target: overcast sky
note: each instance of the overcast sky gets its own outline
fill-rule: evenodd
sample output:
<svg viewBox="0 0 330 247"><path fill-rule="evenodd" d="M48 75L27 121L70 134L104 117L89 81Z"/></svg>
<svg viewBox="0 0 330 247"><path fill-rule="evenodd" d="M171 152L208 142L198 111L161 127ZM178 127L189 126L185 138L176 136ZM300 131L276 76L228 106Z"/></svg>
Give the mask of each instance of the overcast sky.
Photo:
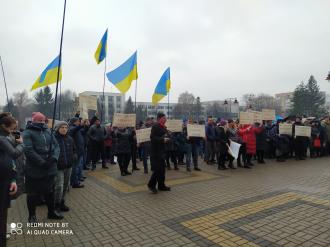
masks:
<svg viewBox="0 0 330 247"><path fill-rule="evenodd" d="M93 57L96 48L106 28L109 28L108 45L107 71L114 69L138 49L138 101L150 101L154 89L161 75L167 67L171 66L171 101L176 102L179 94L187 90L203 100L213 100L236 96L239 100L244 93L264 93L271 94L292 91L299 82L307 80L312 73L324 91L330 92L330 85L324 80L330 68L330 1L326 0L136 0L68 0L63 45L63 73L62 88L80 92L88 90L102 91L104 63L97 65ZM1 0L0 19L0 54L3 59L9 94L30 88L42 71L58 54L64 0ZM1 75L0 84L0 104L5 103L5 92ZM107 80L106 92L116 91ZM134 95L134 85L127 94Z"/></svg>

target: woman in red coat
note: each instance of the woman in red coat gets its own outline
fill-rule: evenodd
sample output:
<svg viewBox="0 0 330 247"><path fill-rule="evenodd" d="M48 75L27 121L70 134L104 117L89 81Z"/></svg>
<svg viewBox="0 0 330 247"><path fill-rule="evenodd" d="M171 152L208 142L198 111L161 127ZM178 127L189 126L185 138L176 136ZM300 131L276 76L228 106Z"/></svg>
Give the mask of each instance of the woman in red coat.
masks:
<svg viewBox="0 0 330 247"><path fill-rule="evenodd" d="M252 161L251 163L252 156L256 154L256 138L255 134L259 133L262 131L262 127L255 127L252 125L243 125L243 127L239 129L239 133L242 137L244 143L246 143L247 163L246 165L250 167L253 166Z"/></svg>

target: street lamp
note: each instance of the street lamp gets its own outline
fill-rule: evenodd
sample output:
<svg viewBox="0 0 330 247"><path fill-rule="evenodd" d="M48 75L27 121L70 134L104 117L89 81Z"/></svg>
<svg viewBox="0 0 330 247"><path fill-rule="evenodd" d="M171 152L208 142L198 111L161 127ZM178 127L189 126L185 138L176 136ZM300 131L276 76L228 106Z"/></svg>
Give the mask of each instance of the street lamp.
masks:
<svg viewBox="0 0 330 247"><path fill-rule="evenodd" d="M232 101L236 106L239 102L238 103L237 98L228 98L224 100L224 105L229 105L229 114L231 118L232 110L231 112ZM226 109L226 113L228 113L227 108ZM228 102L229 100L229 104Z"/></svg>
<svg viewBox="0 0 330 247"><path fill-rule="evenodd" d="M327 80L330 82L330 72L329 70L328 75L326 79Z"/></svg>

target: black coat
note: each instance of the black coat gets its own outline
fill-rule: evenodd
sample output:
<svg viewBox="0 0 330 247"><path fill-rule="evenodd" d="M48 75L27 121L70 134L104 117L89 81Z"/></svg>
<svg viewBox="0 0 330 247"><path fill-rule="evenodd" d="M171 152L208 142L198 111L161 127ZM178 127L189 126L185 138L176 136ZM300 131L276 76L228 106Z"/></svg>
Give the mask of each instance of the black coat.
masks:
<svg viewBox="0 0 330 247"><path fill-rule="evenodd" d="M58 133L56 133L55 135L58 143L60 147L60 153L57 165L58 170L63 170L72 167L74 162L77 160L77 156L74 141L72 137L68 135L64 136L62 136Z"/></svg>
<svg viewBox="0 0 330 247"><path fill-rule="evenodd" d="M80 156L84 154L85 150L85 138L83 133L84 129L84 127L79 125L80 126L72 125L69 128L69 135L73 138L74 142L75 145L77 150L77 154Z"/></svg>
<svg viewBox="0 0 330 247"><path fill-rule="evenodd" d="M229 144L229 140L227 135L225 129L222 127L217 126L215 129L216 137L216 141L217 151L221 154L226 154L228 149L227 144Z"/></svg>
<svg viewBox="0 0 330 247"><path fill-rule="evenodd" d="M151 157L154 159L164 159L166 154L164 138L168 133L166 127L162 127L159 123L156 123L156 124L152 126L150 138L151 140Z"/></svg>
<svg viewBox="0 0 330 247"><path fill-rule="evenodd" d="M130 154L131 152L131 147L132 133L129 129L125 128L127 129L116 129L114 133L115 138L116 142L115 143L115 154Z"/></svg>
<svg viewBox="0 0 330 247"><path fill-rule="evenodd" d="M256 133L256 150L260 150L260 151L264 150L265 152L267 144L266 140L267 138L267 137L265 129L263 128L261 132L260 133Z"/></svg>
<svg viewBox="0 0 330 247"><path fill-rule="evenodd" d="M9 189L10 183L16 180L16 173L14 164L14 160L23 154L23 146L24 145L20 144L14 147L9 139L8 135L4 131L0 129L0 207L1 209L10 207L10 202Z"/></svg>

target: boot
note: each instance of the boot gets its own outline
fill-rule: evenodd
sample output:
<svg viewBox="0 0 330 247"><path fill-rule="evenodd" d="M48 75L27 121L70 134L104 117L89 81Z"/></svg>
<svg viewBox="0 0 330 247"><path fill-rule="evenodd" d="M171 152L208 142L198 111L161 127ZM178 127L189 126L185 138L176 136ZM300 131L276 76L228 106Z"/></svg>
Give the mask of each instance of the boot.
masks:
<svg viewBox="0 0 330 247"><path fill-rule="evenodd" d="M55 210L54 211L48 212L48 219L62 220L64 218L63 215L62 215Z"/></svg>
<svg viewBox="0 0 330 247"><path fill-rule="evenodd" d="M61 201L60 210L63 212L68 212L70 210L68 206L65 205L65 201L63 200Z"/></svg>
<svg viewBox="0 0 330 247"><path fill-rule="evenodd" d="M38 223L36 216L37 215L30 215L28 219L28 223L33 224Z"/></svg>
<svg viewBox="0 0 330 247"><path fill-rule="evenodd" d="M179 164L174 164L174 170L179 170L178 165Z"/></svg>
<svg viewBox="0 0 330 247"><path fill-rule="evenodd" d="M62 214L61 215L60 205L61 204L57 203L55 204L55 208L48 211L48 219L56 219L60 220L64 218Z"/></svg>

